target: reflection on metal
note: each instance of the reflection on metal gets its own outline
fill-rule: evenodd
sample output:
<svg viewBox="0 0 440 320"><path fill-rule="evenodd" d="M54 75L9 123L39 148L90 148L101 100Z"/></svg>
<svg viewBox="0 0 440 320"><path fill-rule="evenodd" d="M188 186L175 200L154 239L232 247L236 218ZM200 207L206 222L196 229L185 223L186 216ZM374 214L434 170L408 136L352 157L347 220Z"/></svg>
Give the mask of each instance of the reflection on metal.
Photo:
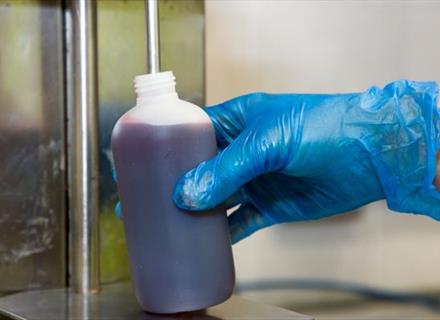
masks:
<svg viewBox="0 0 440 320"><path fill-rule="evenodd" d="M144 73L147 68L145 40L145 24L144 1L132 0L117 1L99 0L98 5L98 58L100 118L100 198L101 212L100 216L101 232L101 278L104 283L121 279L125 279L129 276L125 241L121 222L114 215L113 209L117 199L115 184L112 180L112 164L110 146L111 131L118 117L135 104L133 81L134 76ZM204 2L199 0L159 0L160 45L160 70L173 70L177 80L177 89L180 97L203 106L205 94L204 87Z"/></svg>
<svg viewBox="0 0 440 320"><path fill-rule="evenodd" d="M159 35L158 12L158 0L145 0L146 31L147 36L146 39L147 57L148 73L155 73L159 72L160 64L159 57Z"/></svg>
<svg viewBox="0 0 440 320"><path fill-rule="evenodd" d="M142 312L136 302L130 286L126 283L103 286L100 295L77 295L66 289L57 289L22 293L0 298L0 312L15 319L39 319L71 319L84 320L88 319L149 320L177 320L181 319L204 320L220 320L224 319L245 320L265 320L269 319L286 320L311 320L311 317L303 315L277 307L249 301L238 296L234 296L224 303L201 311L168 315L156 315Z"/></svg>
<svg viewBox="0 0 440 320"><path fill-rule="evenodd" d="M70 221L70 230L71 284L75 291L81 293L96 292L99 288L99 237L98 212L99 208L98 185L98 122L96 46L96 2L87 0L72 0L67 2L66 23L66 41L68 54L66 59L67 71L68 108L70 117L68 126L70 143L68 150L69 157Z"/></svg>
<svg viewBox="0 0 440 320"><path fill-rule="evenodd" d="M26 0L1 0L0 5L0 143L0 291L19 290L44 287L56 287L65 285L65 216L64 139L63 76L62 45L62 14L60 1Z"/></svg>

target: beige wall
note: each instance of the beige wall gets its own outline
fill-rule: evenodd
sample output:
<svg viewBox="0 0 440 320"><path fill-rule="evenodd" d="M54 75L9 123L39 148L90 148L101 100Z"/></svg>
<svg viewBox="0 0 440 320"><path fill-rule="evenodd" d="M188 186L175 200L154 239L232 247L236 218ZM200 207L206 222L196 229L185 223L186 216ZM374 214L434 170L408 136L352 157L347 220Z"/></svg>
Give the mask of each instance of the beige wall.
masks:
<svg viewBox="0 0 440 320"><path fill-rule="evenodd" d="M401 78L423 79L440 81L440 2L406 1L322 1L206 0L207 97L209 105L251 91L294 92L337 92L362 90L372 84L382 85L390 81ZM287 277L315 277L364 282L368 284L396 288L440 288L440 224L428 218L391 213L382 201L361 209L357 215L339 217L316 222L283 225L264 230L234 247L238 281Z"/></svg>

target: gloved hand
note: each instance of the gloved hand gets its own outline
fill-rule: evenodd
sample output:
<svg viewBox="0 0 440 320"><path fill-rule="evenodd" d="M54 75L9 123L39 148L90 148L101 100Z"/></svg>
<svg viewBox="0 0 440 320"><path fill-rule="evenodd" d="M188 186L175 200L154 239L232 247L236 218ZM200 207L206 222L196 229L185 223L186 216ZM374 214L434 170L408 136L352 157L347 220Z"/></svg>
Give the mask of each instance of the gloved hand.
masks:
<svg viewBox="0 0 440 320"><path fill-rule="evenodd" d="M220 153L214 158L204 162L184 175L177 183L173 197L177 206L189 210L203 210L214 207L227 200L230 206L240 203L241 207L228 217L232 239L234 243L265 227L279 223L317 219L352 210L373 201L385 198L389 208L396 211L428 215L436 220L440 220L440 197L432 183L436 172L435 156L440 140L440 123L437 108L438 86L432 82L396 81L382 89L375 87L361 93L327 95L301 94L268 94L258 93L242 96L213 107L205 109L214 124Z"/></svg>

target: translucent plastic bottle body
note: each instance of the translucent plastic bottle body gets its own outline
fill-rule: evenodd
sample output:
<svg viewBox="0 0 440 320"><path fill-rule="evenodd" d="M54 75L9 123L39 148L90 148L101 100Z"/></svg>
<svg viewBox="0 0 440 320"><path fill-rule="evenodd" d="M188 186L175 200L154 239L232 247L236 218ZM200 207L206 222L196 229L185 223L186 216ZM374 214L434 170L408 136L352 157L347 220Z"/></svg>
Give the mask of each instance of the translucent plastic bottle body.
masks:
<svg viewBox="0 0 440 320"><path fill-rule="evenodd" d="M221 208L202 213L190 213L179 210L172 201L172 193L177 179L186 171L192 168L202 161L214 156L216 152L215 135L211 123L202 115L199 120L194 115L180 123L164 121L148 120L152 113L142 112L142 106L137 106L122 117L115 126L112 137L112 148L118 180L118 188L131 266L133 287L138 300L144 310L157 313L171 313L201 309L224 301L231 295L234 284L234 269L225 211ZM152 103L146 108L155 108L160 113L165 103L184 108L199 108L177 99L156 100L157 106Z"/></svg>

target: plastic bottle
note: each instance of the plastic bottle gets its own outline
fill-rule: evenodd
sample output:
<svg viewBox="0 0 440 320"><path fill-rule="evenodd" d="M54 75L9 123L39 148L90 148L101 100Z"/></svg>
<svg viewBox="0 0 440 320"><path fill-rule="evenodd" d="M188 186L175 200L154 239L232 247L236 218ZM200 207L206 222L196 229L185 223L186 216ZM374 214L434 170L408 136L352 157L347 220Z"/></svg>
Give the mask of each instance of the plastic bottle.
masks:
<svg viewBox="0 0 440 320"><path fill-rule="evenodd" d="M234 284L234 268L225 210L220 208L201 213L185 212L177 208L172 201L172 192L179 176L216 153L215 133L209 118L200 108L177 97L173 72L154 73L135 77L135 87L137 95L137 104L117 121L112 134L112 148L117 176L118 192L121 201L122 215L128 247L133 287L139 303L144 310L156 313L172 313L202 309L222 302L231 296Z"/></svg>

